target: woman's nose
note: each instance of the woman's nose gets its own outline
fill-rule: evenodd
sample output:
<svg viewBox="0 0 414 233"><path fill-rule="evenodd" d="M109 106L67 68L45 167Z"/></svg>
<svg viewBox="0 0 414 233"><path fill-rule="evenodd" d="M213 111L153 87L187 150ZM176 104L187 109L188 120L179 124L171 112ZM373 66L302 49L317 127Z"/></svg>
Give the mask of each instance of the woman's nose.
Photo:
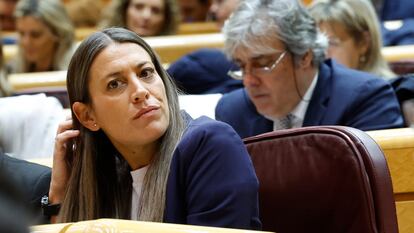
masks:
<svg viewBox="0 0 414 233"><path fill-rule="evenodd" d="M147 87L139 80L134 80L131 84L132 91L131 96L131 100L134 104L135 103L141 102L149 98L149 93Z"/></svg>
<svg viewBox="0 0 414 233"><path fill-rule="evenodd" d="M142 11L142 17L145 19L149 19L151 17L152 13L151 8L149 7L145 7Z"/></svg>
<svg viewBox="0 0 414 233"><path fill-rule="evenodd" d="M30 45L30 36L26 34L22 34L20 37L21 44L26 47L26 46Z"/></svg>

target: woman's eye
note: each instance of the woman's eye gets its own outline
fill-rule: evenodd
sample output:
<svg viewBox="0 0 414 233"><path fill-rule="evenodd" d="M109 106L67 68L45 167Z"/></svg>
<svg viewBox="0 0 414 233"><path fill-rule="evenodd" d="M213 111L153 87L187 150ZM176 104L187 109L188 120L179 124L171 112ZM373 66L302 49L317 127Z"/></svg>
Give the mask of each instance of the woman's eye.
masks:
<svg viewBox="0 0 414 233"><path fill-rule="evenodd" d="M140 74L140 77L144 79L148 79L153 77L155 72L153 68L146 68L142 70Z"/></svg>
<svg viewBox="0 0 414 233"><path fill-rule="evenodd" d="M107 88L110 89L114 89L118 88L121 84L119 80L114 80L110 81L107 85Z"/></svg>
<svg viewBox="0 0 414 233"><path fill-rule="evenodd" d="M330 39L328 40L329 46L338 47L340 45L340 41L337 39Z"/></svg>
<svg viewBox="0 0 414 233"><path fill-rule="evenodd" d="M154 7L151 9L153 14L156 15L161 15L162 13L162 12L161 8L155 7Z"/></svg>

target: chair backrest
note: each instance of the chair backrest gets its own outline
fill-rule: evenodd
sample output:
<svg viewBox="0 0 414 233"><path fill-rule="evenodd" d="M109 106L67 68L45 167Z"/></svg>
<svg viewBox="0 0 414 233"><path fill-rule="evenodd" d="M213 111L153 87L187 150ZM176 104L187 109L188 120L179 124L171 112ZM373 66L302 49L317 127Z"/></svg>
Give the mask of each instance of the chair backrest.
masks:
<svg viewBox="0 0 414 233"><path fill-rule="evenodd" d="M250 154L260 183L259 196L261 218L264 230L282 233L305 232L332 232L397 233L398 229L391 179L384 155L378 145L365 133L359 130L347 127L335 126L317 126L271 132L245 139L245 143Z"/></svg>

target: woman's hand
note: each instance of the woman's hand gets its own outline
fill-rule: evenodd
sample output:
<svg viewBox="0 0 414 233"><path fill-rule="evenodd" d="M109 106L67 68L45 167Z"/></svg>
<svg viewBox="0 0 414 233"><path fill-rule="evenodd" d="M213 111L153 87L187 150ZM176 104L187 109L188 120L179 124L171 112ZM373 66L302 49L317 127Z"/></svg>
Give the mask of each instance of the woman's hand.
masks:
<svg viewBox="0 0 414 233"><path fill-rule="evenodd" d="M79 130L73 130L73 123L71 118L60 123L57 132L55 143L53 159L53 164L51 181L49 193L49 201L51 204L56 203L61 203L63 199L70 173L68 166L65 159L68 141L73 138L78 136L80 132Z"/></svg>

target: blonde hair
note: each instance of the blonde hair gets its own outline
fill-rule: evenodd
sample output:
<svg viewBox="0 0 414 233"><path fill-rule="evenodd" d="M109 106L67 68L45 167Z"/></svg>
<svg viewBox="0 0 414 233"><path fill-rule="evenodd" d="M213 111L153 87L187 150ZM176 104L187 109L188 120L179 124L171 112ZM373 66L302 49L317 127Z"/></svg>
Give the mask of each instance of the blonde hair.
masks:
<svg viewBox="0 0 414 233"><path fill-rule="evenodd" d="M58 46L54 56L53 64L51 64L54 70L66 70L73 52L74 50L74 41L75 37L74 32L74 28L65 8L60 0L19 0L16 6L14 14L16 18L31 16L36 18L43 22L58 39ZM24 59L21 50L16 60L15 70L12 72L28 72L29 70L30 64Z"/></svg>
<svg viewBox="0 0 414 233"><path fill-rule="evenodd" d="M105 10L103 14L103 18L99 26L102 29L112 27L120 27L127 28L126 21L127 21L126 16L127 9L131 1L132 0L112 0L112 3ZM179 9L176 0L163 0L163 4L165 4L164 20L164 24L160 33L155 36L166 35L171 35L176 33L178 26L180 22Z"/></svg>
<svg viewBox="0 0 414 233"><path fill-rule="evenodd" d="M67 161L71 168L71 172L65 196L59 218L60 222L70 222L107 217L112 218L130 218L132 185L130 169L126 161L113 145L103 131L93 132L84 127L72 112L72 116L74 129L80 130L80 136L76 138L74 151L67 150ZM184 130L184 121L180 114L177 90L173 82L162 66L158 58L145 41L133 32L122 28L112 28L95 33L81 43L74 55L69 66L67 77L68 92L71 106L76 102L81 102L87 104L91 104L91 98L89 92L89 70L96 56L105 48L114 43L135 43L142 47L149 54L157 72L160 76L165 87L170 115L169 124L166 132L159 140L159 149L157 154L152 160L144 179L140 202L141 206L138 213L139 220L162 222L164 213L166 194L166 187L170 165L175 148L181 137ZM69 144L66 148L73 148Z"/></svg>
<svg viewBox="0 0 414 233"><path fill-rule="evenodd" d="M360 59L358 69L363 71L370 72L385 78L395 77L395 75L390 69L381 52L382 42L377 16L371 2L367 0L315 0L309 8L310 13L318 23L324 22L329 23L338 23L344 25L349 34L355 42L366 40L369 45L364 59ZM364 34L369 33L369 39L364 38Z"/></svg>

